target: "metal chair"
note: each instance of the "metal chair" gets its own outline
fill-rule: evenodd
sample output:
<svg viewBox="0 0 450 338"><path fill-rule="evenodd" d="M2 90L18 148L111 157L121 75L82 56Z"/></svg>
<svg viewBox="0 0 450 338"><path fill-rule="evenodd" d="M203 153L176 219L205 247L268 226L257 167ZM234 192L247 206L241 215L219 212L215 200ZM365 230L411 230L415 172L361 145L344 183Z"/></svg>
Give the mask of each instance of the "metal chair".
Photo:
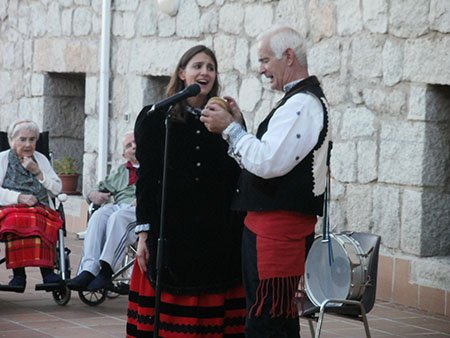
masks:
<svg viewBox="0 0 450 338"><path fill-rule="evenodd" d="M306 290L306 294L302 293L298 303L302 303L303 310L300 317L308 320L310 330L313 337L319 338L326 313L351 319L362 321L365 329L366 337L371 338L367 315L375 305L379 250L381 237L375 234L358 232L349 232L342 234L350 238L349 243L354 240L361 251L356 258L364 260L362 268L364 276L363 285L356 283L352 280L348 286L358 288L359 295L347 297L333 297L333 290L325 286L318 289L313 287L308 288L308 279L313 283L314 277L320 278L328 273L326 265L319 262L315 261L317 257L314 245L308 254L307 261L307 271L305 272ZM315 242L320 251L319 256L322 254L329 255L328 251L324 242L320 236ZM354 253L349 253L348 262L343 260L339 263L341 268L349 264L351 272L355 261ZM311 276L315 272L308 269L308 261L310 266L320 266L317 276ZM339 279L343 269L339 269L331 272L334 276L334 279ZM343 251L349 248L345 245L343 245ZM317 323L316 328L314 330L313 322ZM335 281L329 281L332 285Z"/></svg>

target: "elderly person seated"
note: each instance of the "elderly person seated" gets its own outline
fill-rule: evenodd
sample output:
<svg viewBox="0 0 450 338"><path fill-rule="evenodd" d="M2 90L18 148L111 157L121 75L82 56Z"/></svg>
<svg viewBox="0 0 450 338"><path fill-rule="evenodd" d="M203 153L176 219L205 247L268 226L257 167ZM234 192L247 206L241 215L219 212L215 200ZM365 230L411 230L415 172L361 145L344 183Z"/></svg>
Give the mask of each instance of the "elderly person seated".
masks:
<svg viewBox="0 0 450 338"><path fill-rule="evenodd" d="M6 267L13 270L13 277L8 286L13 287L15 292L23 292L26 285L25 266L36 266L40 268L44 284L61 282L61 277L53 272L55 260L55 248L58 236L58 230L62 225L62 220L59 213L55 211L52 200L61 190L61 182L47 158L41 153L35 150L37 141L40 133L37 124L30 120L22 120L12 124L8 130L8 140L11 149L0 152L0 240L5 241L6 247Z"/></svg>
<svg viewBox="0 0 450 338"><path fill-rule="evenodd" d="M123 156L126 161L97 185L96 190L88 193L88 200L96 205L104 205L94 212L88 223L87 231L84 239L83 256L80 265L80 273L66 284L71 290L88 290L92 291L112 287L112 279L113 271L117 271L125 255L125 248L136 241L137 236L134 232L136 218L135 211L135 184L137 180L137 170L139 165L135 155L136 145L133 132L129 131L125 134L123 142Z"/></svg>

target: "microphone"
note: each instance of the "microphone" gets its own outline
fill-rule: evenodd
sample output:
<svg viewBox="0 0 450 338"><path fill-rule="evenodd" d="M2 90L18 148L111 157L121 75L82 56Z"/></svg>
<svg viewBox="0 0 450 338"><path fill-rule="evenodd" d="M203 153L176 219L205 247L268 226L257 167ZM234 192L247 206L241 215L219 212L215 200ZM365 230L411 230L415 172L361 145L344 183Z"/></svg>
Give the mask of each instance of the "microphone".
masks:
<svg viewBox="0 0 450 338"><path fill-rule="evenodd" d="M151 108L147 113L147 115L154 111L169 107L189 97L195 96L199 94L201 89L199 84L193 84L188 86L184 89L173 95L154 104Z"/></svg>

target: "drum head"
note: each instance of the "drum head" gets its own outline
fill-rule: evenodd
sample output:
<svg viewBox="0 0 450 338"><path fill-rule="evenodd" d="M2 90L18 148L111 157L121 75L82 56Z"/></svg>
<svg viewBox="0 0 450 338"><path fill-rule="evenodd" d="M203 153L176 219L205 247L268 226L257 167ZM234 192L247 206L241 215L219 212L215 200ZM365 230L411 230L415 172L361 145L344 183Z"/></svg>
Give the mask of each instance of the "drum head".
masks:
<svg viewBox="0 0 450 338"><path fill-rule="evenodd" d="M307 294L309 298L315 305L320 306L325 300L332 299L346 299L350 289L352 272L350 262L343 246L339 243L335 237L330 234L331 250L331 254L328 242L322 242L322 237L318 237L314 242L308 254L305 269L305 285ZM332 258L330 263L330 255Z"/></svg>

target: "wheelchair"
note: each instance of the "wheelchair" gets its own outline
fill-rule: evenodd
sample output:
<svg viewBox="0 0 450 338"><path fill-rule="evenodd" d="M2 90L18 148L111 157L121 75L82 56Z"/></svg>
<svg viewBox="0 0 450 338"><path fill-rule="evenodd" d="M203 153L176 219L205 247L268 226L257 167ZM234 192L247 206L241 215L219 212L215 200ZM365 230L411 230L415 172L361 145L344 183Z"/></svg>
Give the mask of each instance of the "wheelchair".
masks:
<svg viewBox="0 0 450 338"><path fill-rule="evenodd" d="M58 230L58 237L55 257L54 272L60 275L62 282L58 283L36 284L34 290L41 291L51 292L54 300L58 305L64 306L70 301L71 295L71 291L66 285L66 281L70 279L70 275L71 269L69 256L71 252L70 249L66 248L64 243L64 239L67 235L64 209L63 204L67 199L67 195L62 194L53 200L63 222L61 229ZM36 150L45 155L52 164L52 156L49 150L49 134L46 130L45 132L41 132L36 146ZM2 131L0 134L0 152L9 149L9 145L7 133ZM0 291L18 292L17 288L7 285L0 285ZM6 263L6 257L0 258L0 264Z"/></svg>
<svg viewBox="0 0 450 338"><path fill-rule="evenodd" d="M96 306L102 304L107 299L113 299L118 297L121 295L128 295L129 291L129 285L136 254L136 248L135 243L128 245L125 249L125 255L119 268L113 274L111 278L112 282L112 287L93 291L86 290L78 291L79 299L85 304L91 306ZM88 220L96 210L102 207L91 203L88 210ZM81 257L78 272L79 274L81 271L81 261L84 257ZM135 222L130 223L131 228L134 228Z"/></svg>

